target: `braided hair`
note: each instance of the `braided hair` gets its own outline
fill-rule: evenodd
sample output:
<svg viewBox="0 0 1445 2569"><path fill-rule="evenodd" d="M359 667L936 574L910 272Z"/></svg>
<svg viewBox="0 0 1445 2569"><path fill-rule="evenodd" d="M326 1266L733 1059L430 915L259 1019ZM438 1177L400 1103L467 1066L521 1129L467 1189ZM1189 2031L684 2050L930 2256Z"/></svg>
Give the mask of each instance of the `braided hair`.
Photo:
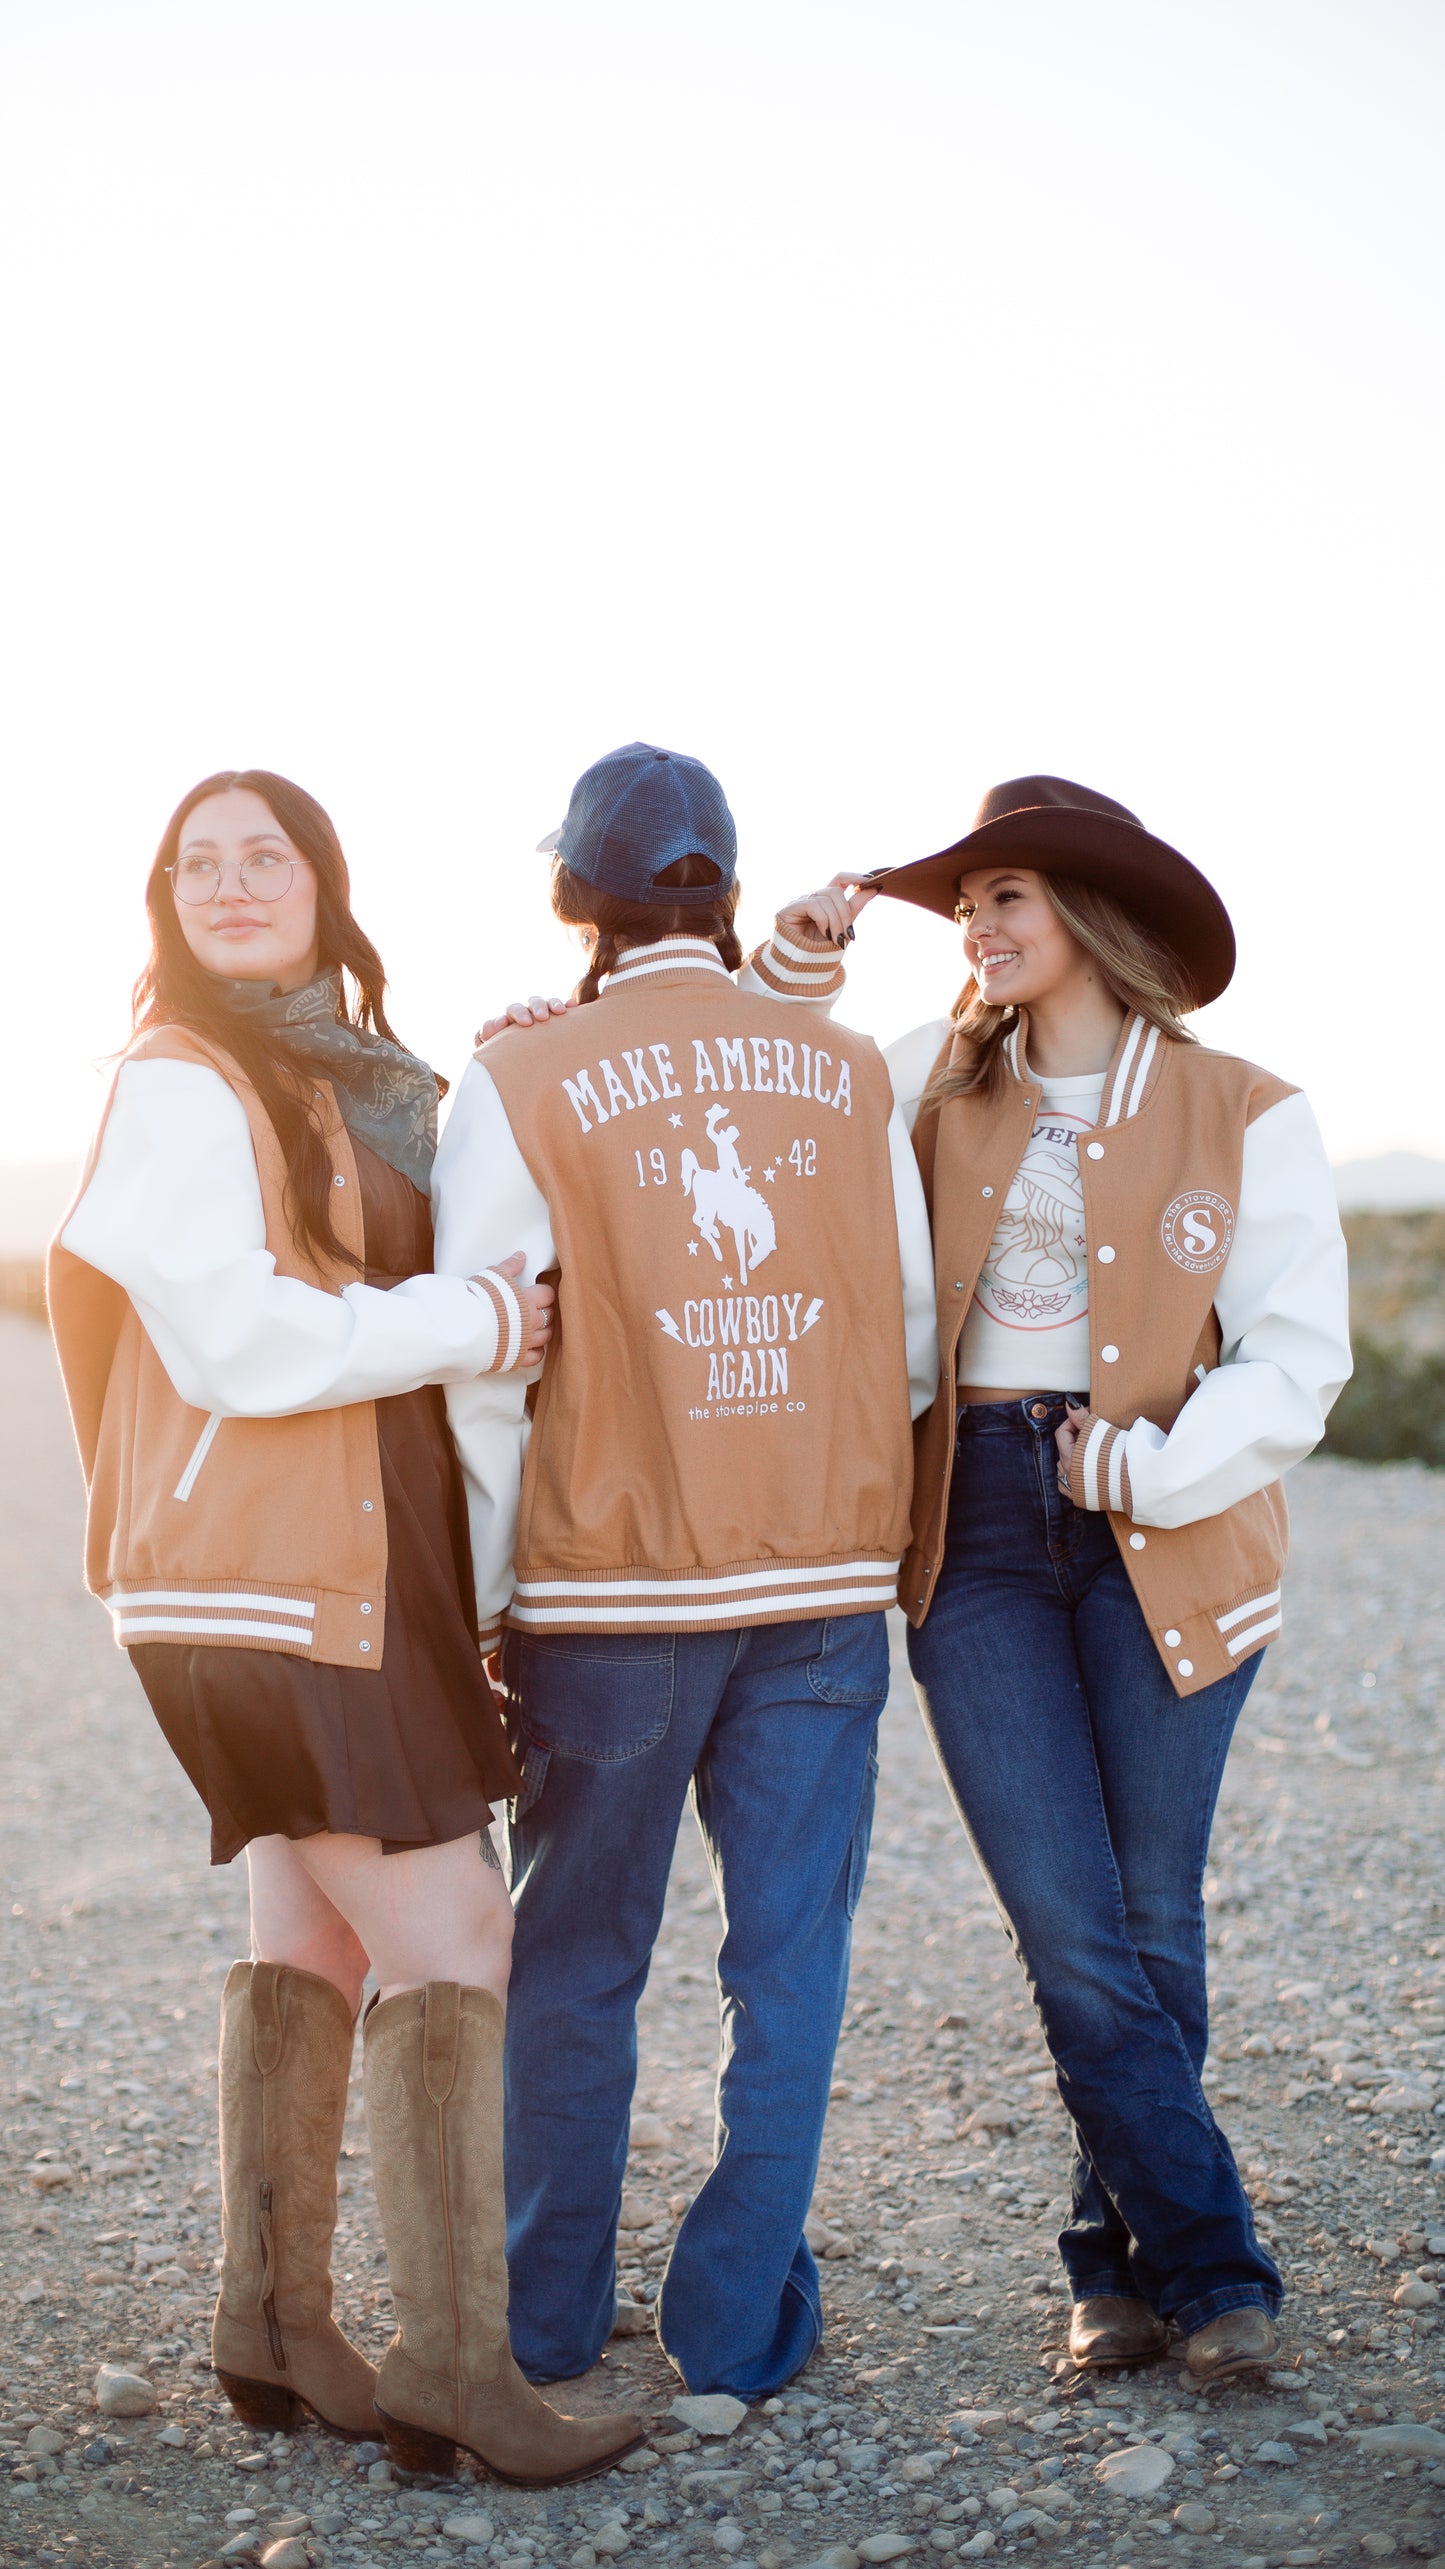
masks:
<svg viewBox="0 0 1445 2569"><path fill-rule="evenodd" d="M597 999L600 982L616 967L623 946L649 943L671 935L688 935L712 941L729 973L739 968L744 957L734 924L740 889L736 880L712 907L669 904L663 899L639 903L598 889L573 872L558 855L553 858L551 892L553 911L563 923L593 927L597 932L587 970L576 990L581 1003ZM679 889L701 887L718 880L719 870L712 860L696 852L683 856L656 878L657 887Z"/></svg>

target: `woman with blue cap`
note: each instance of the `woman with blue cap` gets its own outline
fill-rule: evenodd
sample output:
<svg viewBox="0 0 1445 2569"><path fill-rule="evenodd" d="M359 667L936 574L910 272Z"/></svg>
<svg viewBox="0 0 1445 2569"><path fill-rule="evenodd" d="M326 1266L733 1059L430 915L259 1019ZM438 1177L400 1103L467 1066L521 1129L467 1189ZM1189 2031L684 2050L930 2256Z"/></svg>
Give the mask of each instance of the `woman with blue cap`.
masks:
<svg viewBox="0 0 1445 2569"><path fill-rule="evenodd" d="M556 1326L540 1378L454 1384L447 1405L468 1482L481 1644L500 1653L523 1784L509 1820L516 1922L507 2068L512 2342L533 2380L570 2376L595 2362L615 2321L617 2231L636 2058L636 2024L685 1800L692 1798L722 1904L722 2045L716 2161L680 2224L657 2304L658 2335L689 2389L765 2398L810 2359L822 2332L820 2282L806 2235L872 1814L875 1733L889 1683L885 1623L907 1534L911 1415L929 1407L937 1380L931 1266L921 1182L879 1053L808 1005L834 980L833 949L807 928L776 938L746 990L737 986L735 830L721 787L701 762L636 742L589 768L549 849L555 911L580 929L589 958L578 1007L487 1043L462 1080L435 1172L438 1267L469 1274L503 1236L557 1284Z"/></svg>

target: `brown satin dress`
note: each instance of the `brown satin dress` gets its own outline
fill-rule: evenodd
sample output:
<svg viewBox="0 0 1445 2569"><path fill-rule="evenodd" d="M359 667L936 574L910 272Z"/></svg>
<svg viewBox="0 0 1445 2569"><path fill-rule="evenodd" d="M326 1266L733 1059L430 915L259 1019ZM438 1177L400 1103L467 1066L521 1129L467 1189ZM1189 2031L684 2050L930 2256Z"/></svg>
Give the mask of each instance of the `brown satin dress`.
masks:
<svg viewBox="0 0 1445 2569"><path fill-rule="evenodd" d="M275 1834L298 1838L325 1831L378 1837L386 1853L448 1842L488 1827L493 1801L515 1794L519 1780L477 1649L475 1602L464 1492L440 1387L432 1386L375 1403L388 1547L384 1663L373 1673L245 1647L136 1643L129 1653L159 1723L211 1816L213 1864L229 1863L252 1837ZM355 1152L363 1209L367 1284L384 1287L433 1268L430 1208L412 1183L358 1141Z"/></svg>

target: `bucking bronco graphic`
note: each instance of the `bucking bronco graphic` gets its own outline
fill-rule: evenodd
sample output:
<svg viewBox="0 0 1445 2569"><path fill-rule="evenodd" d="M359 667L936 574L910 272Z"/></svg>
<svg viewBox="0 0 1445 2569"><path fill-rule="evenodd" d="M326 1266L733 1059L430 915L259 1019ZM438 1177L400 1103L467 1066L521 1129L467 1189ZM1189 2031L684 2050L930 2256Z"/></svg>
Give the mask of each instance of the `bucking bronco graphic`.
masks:
<svg viewBox="0 0 1445 2569"><path fill-rule="evenodd" d="M777 1242L772 1210L748 1181L751 1170L740 1163L737 1153L738 1127L719 1128L729 1109L717 1103L708 1109L704 1122L718 1159L716 1169L705 1168L691 1148L683 1149L681 1167L683 1191L694 1199L693 1224L720 1264L725 1254L719 1235L720 1228L731 1232L734 1242L740 1284L773 1252Z"/></svg>

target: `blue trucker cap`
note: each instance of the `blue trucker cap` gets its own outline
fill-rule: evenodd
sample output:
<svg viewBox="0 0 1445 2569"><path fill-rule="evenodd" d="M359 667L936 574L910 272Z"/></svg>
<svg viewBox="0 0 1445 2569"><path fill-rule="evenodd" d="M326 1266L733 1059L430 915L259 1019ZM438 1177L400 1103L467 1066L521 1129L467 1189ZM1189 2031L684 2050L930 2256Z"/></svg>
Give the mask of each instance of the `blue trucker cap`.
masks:
<svg viewBox="0 0 1445 2569"><path fill-rule="evenodd" d="M540 843L539 853L556 853L574 873L598 889L632 901L662 900L677 906L710 907L731 888L736 866L736 827L718 781L700 761L636 741L608 754L588 768L574 786L564 824ZM696 852L718 867L718 880L709 884L658 889L656 878L681 858Z"/></svg>

